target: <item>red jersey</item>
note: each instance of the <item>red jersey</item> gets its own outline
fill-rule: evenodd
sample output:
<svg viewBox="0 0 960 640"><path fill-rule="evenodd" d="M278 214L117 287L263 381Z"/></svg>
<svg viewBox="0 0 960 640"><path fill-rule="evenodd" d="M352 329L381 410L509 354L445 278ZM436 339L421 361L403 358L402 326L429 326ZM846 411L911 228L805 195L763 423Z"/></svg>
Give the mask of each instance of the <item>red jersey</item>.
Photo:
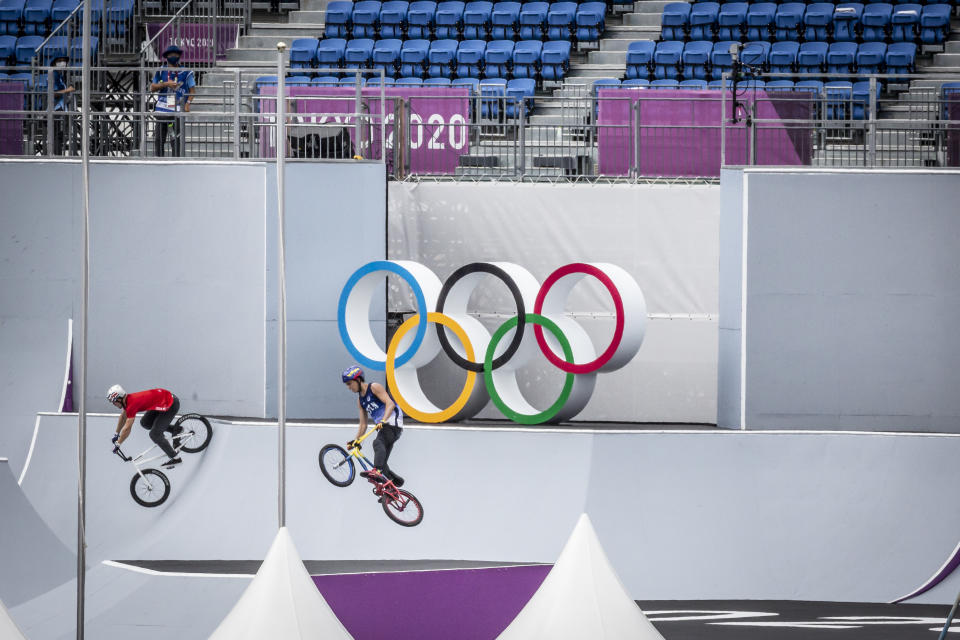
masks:
<svg viewBox="0 0 960 640"><path fill-rule="evenodd" d="M132 393L127 394L125 410L127 418L134 418L138 412L151 410L164 411L170 408L173 403L173 395L170 391L161 388Z"/></svg>

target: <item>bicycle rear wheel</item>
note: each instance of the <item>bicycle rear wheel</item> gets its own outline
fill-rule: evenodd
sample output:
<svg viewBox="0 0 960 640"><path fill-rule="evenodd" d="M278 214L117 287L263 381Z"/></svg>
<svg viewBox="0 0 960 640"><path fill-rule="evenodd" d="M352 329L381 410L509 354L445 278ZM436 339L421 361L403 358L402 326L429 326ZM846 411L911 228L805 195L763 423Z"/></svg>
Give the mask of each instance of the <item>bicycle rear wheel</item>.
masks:
<svg viewBox="0 0 960 640"><path fill-rule="evenodd" d="M420 524L423 518L423 508L418 499L410 492L403 490L396 490L396 495L390 495L394 493L385 490L381 502L384 511L389 518L401 526L412 527Z"/></svg>
<svg viewBox="0 0 960 640"><path fill-rule="evenodd" d="M208 446L212 438L212 428L209 422L204 416L197 414L186 414L176 421L175 426L179 426L183 428L183 432L178 436L182 444L181 450L188 453L196 453L201 451Z"/></svg>
<svg viewBox="0 0 960 640"><path fill-rule="evenodd" d="M355 478L355 467L352 459L343 448L337 445L329 444L320 449L319 462L321 470L326 479L336 486L341 487L349 486Z"/></svg>
<svg viewBox="0 0 960 640"><path fill-rule="evenodd" d="M133 498L140 505L146 507L155 507L161 505L168 497L170 493L170 483L165 474L155 469L144 469L139 473L134 475L130 485L130 491Z"/></svg>

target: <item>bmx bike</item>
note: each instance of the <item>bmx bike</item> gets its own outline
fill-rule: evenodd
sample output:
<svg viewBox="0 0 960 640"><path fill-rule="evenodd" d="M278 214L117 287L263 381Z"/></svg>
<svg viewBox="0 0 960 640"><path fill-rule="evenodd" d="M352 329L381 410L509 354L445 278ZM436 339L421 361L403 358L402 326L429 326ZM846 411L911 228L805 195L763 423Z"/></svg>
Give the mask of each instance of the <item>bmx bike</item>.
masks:
<svg viewBox="0 0 960 640"><path fill-rule="evenodd" d="M171 487L168 477L160 470L153 468L143 468L150 463L167 457L161 450L161 454L147 457L160 447L156 444L134 457L126 456L117 445L114 452L125 461L133 464L137 470L130 483L130 492L133 499L140 505L146 507L156 507L164 503L169 496ZM177 444L173 447L176 455L182 451L188 453L198 453L208 446L212 437L212 428L207 418L199 414L183 414L172 426L184 428L174 439Z"/></svg>
<svg viewBox="0 0 960 640"><path fill-rule="evenodd" d="M347 450L337 444L328 444L322 447L319 454L319 465L325 478L334 485L343 488L349 486L356 478L356 469L355 460L366 472L373 468L373 464L361 452L361 443L377 429L372 429L356 440L354 446ZM373 494L377 497L386 515L396 523L402 526L411 527L419 525L423 518L423 508L419 500L410 492L396 487L392 481L380 482L368 477L367 479L373 486Z"/></svg>

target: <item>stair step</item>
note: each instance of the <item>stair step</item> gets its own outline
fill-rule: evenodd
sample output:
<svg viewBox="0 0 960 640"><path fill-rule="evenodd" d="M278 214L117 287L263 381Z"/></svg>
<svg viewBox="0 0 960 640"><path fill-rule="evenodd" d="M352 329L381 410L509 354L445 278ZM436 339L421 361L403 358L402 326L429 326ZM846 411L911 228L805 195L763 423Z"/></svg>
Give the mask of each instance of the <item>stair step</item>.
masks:
<svg viewBox="0 0 960 640"><path fill-rule="evenodd" d="M606 38L600 41L601 46L599 51L627 51L629 45L637 39Z"/></svg>
<svg viewBox="0 0 960 640"><path fill-rule="evenodd" d="M590 51L587 58L589 65L605 65L622 66L625 70L626 64L626 51ZM574 68L580 68L579 64Z"/></svg>
<svg viewBox="0 0 960 640"><path fill-rule="evenodd" d="M622 25L620 26L610 26L605 31L605 37L631 38L637 40L655 40L660 37L661 29L659 23L654 26Z"/></svg>
<svg viewBox="0 0 960 640"><path fill-rule="evenodd" d="M288 38L292 39L302 37L319 37L323 34L318 33L315 25L292 24L286 23L254 23L248 33L249 35L262 36L278 36L282 38Z"/></svg>
<svg viewBox="0 0 960 640"><path fill-rule="evenodd" d="M309 24L319 27L319 30L322 34L323 26L325 23L325 11L297 11L291 13L289 17L289 23L304 24Z"/></svg>
<svg viewBox="0 0 960 640"><path fill-rule="evenodd" d="M623 16L623 25L628 26L655 26L659 27L661 24L661 13L639 13L627 14Z"/></svg>

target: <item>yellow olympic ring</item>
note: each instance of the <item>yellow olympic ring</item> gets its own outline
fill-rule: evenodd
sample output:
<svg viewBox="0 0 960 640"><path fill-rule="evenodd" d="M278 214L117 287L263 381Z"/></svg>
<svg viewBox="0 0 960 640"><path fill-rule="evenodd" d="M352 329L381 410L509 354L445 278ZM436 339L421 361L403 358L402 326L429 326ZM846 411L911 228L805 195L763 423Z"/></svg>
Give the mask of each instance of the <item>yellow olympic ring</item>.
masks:
<svg viewBox="0 0 960 640"><path fill-rule="evenodd" d="M386 361L386 374L389 387L393 393L394 399L404 413L421 422L430 423L438 423L450 420L465 406L470 397L476 382L477 373L473 371L468 371L463 389L458 397L447 409L436 412L426 412L418 410L402 397L396 380L395 365L396 354L401 340L410 330L419 324L421 315L417 314L406 320L397 330L388 347ZM428 322L442 325L450 329L456 336L464 348L468 360L472 361L474 357L474 351L466 333L456 321L446 315L436 312L429 312L427 316Z"/></svg>

